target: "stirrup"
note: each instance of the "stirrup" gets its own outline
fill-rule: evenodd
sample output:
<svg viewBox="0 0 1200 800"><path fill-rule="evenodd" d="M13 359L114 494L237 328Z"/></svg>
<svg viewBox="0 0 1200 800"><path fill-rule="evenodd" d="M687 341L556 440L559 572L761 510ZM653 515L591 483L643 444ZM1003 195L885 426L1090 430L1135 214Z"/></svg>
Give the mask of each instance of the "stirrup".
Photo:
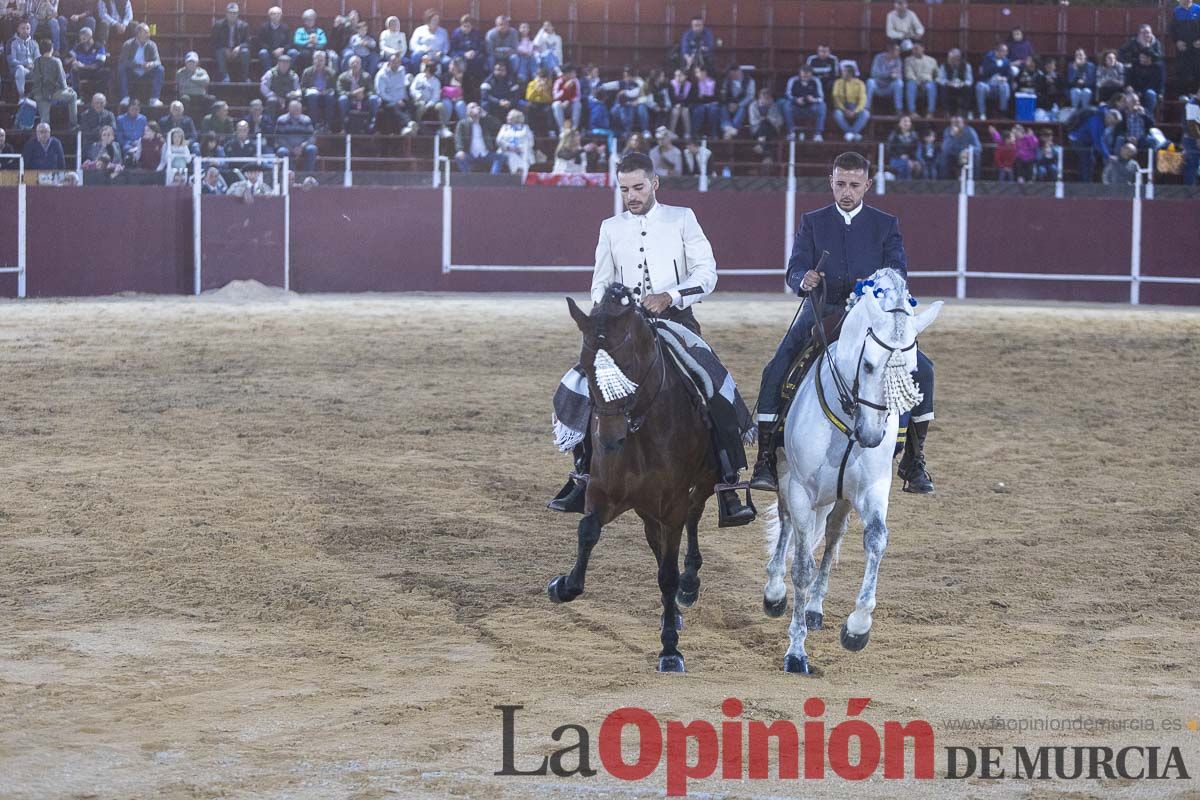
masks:
<svg viewBox="0 0 1200 800"><path fill-rule="evenodd" d="M718 496L718 513L719 517L718 528L736 527L748 524L756 519L757 512L752 500L748 481L733 483L717 483L714 488ZM734 512L728 511L722 496L723 492L733 492L731 500L740 504L741 507ZM746 492L745 504L741 504L736 492L744 488Z"/></svg>
<svg viewBox="0 0 1200 800"><path fill-rule="evenodd" d="M546 506L551 510L569 513L583 513L585 509L586 490L590 475L571 472L567 481L559 492Z"/></svg>

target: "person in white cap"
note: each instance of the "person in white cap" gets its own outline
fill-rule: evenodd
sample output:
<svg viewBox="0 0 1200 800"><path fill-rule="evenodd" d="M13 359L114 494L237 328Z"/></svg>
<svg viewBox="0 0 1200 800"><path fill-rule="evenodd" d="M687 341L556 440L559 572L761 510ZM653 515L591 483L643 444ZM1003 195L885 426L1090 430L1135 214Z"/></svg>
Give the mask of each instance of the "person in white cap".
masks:
<svg viewBox="0 0 1200 800"><path fill-rule="evenodd" d="M185 64L176 72L176 94L184 105L189 115L194 119L201 119L208 113L216 99L208 91L211 79L206 70L199 66L199 55L194 50L186 54L184 60Z"/></svg>
<svg viewBox="0 0 1200 800"><path fill-rule="evenodd" d="M649 155L654 167L656 175L663 177L679 176L682 172L682 155L680 149L674 145L674 134L664 126L659 126L655 133L657 144L650 151Z"/></svg>
<svg viewBox="0 0 1200 800"><path fill-rule="evenodd" d="M212 30L212 41L219 79L223 82L230 82L231 78L228 66L230 58L234 59L241 67L239 81L250 81L250 60L249 27L247 23L239 18L239 5L231 1L227 6L224 18L215 23Z"/></svg>

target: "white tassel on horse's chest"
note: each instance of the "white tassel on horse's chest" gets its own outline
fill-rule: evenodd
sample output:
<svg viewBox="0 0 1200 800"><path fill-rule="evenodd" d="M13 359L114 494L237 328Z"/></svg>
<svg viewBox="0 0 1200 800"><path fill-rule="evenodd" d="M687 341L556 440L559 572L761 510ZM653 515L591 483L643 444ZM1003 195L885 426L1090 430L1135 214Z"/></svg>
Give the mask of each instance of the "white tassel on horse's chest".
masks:
<svg viewBox="0 0 1200 800"><path fill-rule="evenodd" d="M637 384L628 379L605 350L601 349L596 352L594 363L595 380L606 402L623 398L633 394L637 388Z"/></svg>
<svg viewBox="0 0 1200 800"><path fill-rule="evenodd" d="M888 410L898 415L907 412L921 401L923 397L907 369L903 353L896 349L891 354L885 367L884 386L884 400Z"/></svg>

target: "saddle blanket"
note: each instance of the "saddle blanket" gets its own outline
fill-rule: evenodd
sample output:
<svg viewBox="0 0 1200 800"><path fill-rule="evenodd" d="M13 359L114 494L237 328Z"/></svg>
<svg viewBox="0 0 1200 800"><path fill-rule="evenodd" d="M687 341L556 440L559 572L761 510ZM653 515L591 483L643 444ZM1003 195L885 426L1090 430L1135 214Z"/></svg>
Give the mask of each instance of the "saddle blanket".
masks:
<svg viewBox="0 0 1200 800"><path fill-rule="evenodd" d="M734 408L739 430L744 439L752 438L755 431L751 415L729 372L720 361L711 347L700 337L680 324L665 320L654 320L661 340L695 383L708 402L727 402ZM577 364L563 376L553 398L553 422L555 446L567 453L583 440L591 416L592 406L587 379L582 367Z"/></svg>

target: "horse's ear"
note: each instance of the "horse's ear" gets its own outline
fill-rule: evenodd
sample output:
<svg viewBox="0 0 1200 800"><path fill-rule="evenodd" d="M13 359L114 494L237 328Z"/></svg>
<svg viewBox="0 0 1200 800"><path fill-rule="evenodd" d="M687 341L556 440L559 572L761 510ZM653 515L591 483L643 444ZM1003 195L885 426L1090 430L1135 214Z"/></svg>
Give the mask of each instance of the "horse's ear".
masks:
<svg viewBox="0 0 1200 800"><path fill-rule="evenodd" d="M943 301L936 301L930 305L927 309L914 317L913 324L917 335L934 322L940 312L943 305Z"/></svg>
<svg viewBox="0 0 1200 800"><path fill-rule="evenodd" d="M874 327L882 331L886 326L886 315L873 291L868 287L864 292L860 301L866 305Z"/></svg>
<svg viewBox="0 0 1200 800"><path fill-rule="evenodd" d="M589 318L579 307L572 298L568 297L566 299L571 316L581 331L586 333L588 328Z"/></svg>

